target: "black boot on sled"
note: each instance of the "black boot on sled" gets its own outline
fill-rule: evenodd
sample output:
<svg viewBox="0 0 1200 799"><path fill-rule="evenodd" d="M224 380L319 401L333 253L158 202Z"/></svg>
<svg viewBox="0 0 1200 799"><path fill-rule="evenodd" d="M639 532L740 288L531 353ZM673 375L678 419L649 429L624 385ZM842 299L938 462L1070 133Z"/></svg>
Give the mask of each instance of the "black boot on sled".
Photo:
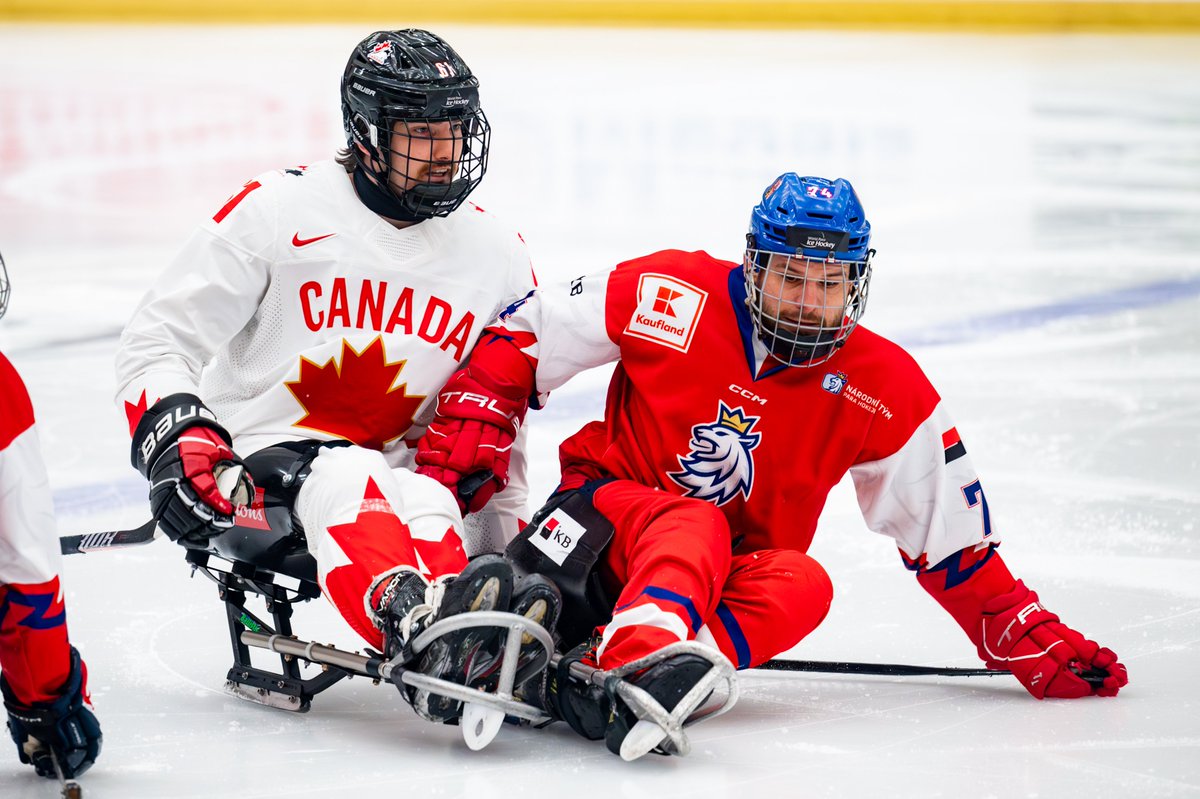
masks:
<svg viewBox="0 0 1200 799"><path fill-rule="evenodd" d="M380 603L386 655L390 658L403 657L406 667L426 675L461 685L476 686L496 670L504 631L495 627L475 627L449 632L427 643L421 651L415 651L413 645L420 634L438 621L461 614L479 611L507 611L511 600L513 576L510 565L502 556L488 554L473 558L460 574L444 578L430 585L417 572L401 572L384 591ZM435 722L453 722L462 712L462 703L424 688L405 686L400 689L419 716Z"/></svg>

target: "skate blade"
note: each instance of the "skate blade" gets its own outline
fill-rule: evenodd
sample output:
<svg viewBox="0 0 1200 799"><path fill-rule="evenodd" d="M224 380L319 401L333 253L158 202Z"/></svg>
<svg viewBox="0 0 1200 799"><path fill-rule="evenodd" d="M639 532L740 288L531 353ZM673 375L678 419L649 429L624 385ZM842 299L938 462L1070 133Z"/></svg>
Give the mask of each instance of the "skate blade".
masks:
<svg viewBox="0 0 1200 799"><path fill-rule="evenodd" d="M252 688L227 680L223 687L224 691L227 695L266 706L293 712L306 712L309 708L302 703L299 697L266 690L262 688Z"/></svg>
<svg viewBox="0 0 1200 799"><path fill-rule="evenodd" d="M464 703L460 724L464 740L469 748L474 751L478 751L486 747L495 738L502 726L505 716L505 711L470 702Z"/></svg>
<svg viewBox="0 0 1200 799"><path fill-rule="evenodd" d="M631 729L622 742L620 748L620 757L627 762L636 760L653 750L663 742L667 736L663 729L652 721L643 719L638 721Z"/></svg>

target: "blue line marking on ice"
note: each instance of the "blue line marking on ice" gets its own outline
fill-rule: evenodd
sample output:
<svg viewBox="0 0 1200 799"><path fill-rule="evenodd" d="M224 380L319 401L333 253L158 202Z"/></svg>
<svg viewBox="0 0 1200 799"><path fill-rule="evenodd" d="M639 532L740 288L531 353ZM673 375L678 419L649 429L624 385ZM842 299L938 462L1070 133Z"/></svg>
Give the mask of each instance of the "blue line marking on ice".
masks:
<svg viewBox="0 0 1200 799"><path fill-rule="evenodd" d="M144 508L149 513L148 487L145 481L132 475L130 478L101 483L77 485L54 491L53 500L56 515L60 520L70 518L84 516L106 510L118 510L128 507Z"/></svg>
<svg viewBox="0 0 1200 799"><path fill-rule="evenodd" d="M1022 331L1072 317L1096 316L1177 301L1200 294L1200 275L1148 283L1138 286L1129 286L1033 307L1009 310L930 327L897 336L897 342L906 347L937 346L953 345L1011 332Z"/></svg>
<svg viewBox="0 0 1200 799"><path fill-rule="evenodd" d="M1033 307L1003 311L930 327L897 336L897 341L905 347L942 346L964 343L1009 332L1023 331L1067 318L1095 316L1183 300L1200 294L1200 274L1120 288ZM138 478L131 478L95 484L74 486L54 492L55 510L60 517L78 517L101 511L131 506L148 508L146 484ZM560 402L551 401L544 414L556 418L571 415L572 405L583 405L582 395L572 396L569 387L559 393Z"/></svg>

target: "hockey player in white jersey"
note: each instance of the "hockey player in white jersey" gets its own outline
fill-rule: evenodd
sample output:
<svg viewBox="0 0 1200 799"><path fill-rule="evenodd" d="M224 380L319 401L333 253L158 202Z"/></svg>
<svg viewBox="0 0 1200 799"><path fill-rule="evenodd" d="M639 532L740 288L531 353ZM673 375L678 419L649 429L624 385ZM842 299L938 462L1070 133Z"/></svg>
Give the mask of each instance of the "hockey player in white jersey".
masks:
<svg viewBox="0 0 1200 799"><path fill-rule="evenodd" d="M478 79L446 41L424 30L373 33L355 47L342 77L341 96L347 147L331 160L265 173L246 183L199 227L139 304L123 334L117 359L118 403L129 416L133 464L149 480L152 509L164 533L187 546L200 547L233 524L235 512L253 517L273 479L317 563L317 579L327 597L365 640L394 658L416 634L441 616L478 610L508 610L534 617L553 611L552 587L536 586L514 593L510 566L496 553L526 517L523 443L512 449L509 487L481 504L410 470L413 448L433 414L438 390L466 358L485 324L533 288L535 280L523 240L466 198L484 177L490 128L480 105ZM415 669L473 686L494 666L494 634L477 628L452 635L425 651ZM418 714L436 722L455 718L462 704L428 692L404 689ZM462 513L473 511L465 547Z"/></svg>
<svg viewBox="0 0 1200 799"><path fill-rule="evenodd" d="M48 479L40 451L31 400L19 374L0 351L0 690L7 715L7 727L22 763L31 764L40 776L53 779L60 773L68 780L90 769L101 751L102 739L100 725L92 711L86 665L69 640L60 578L61 560ZM0 256L0 318L6 313L10 286L4 261Z"/></svg>

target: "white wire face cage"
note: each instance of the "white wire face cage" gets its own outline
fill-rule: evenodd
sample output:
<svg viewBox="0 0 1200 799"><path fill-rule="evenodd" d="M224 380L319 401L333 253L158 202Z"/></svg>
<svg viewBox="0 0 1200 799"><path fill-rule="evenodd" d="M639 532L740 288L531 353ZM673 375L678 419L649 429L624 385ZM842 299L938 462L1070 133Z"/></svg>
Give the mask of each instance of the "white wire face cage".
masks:
<svg viewBox="0 0 1200 799"><path fill-rule="evenodd" d="M394 195L419 217L444 216L457 209L480 182L486 172L491 130L487 119L480 108L468 114L427 118L399 115L385 109L381 117L382 130L372 124L361 114L354 116L353 125L362 143L376 160L378 168L373 168L358 154L360 163L379 180L381 186ZM393 152L397 155L398 169L393 169ZM440 153L446 160L435 160Z"/></svg>
<svg viewBox="0 0 1200 799"><path fill-rule="evenodd" d="M8 278L6 266L4 262L2 254L0 254L0 318L2 318L6 312L10 295L11 285Z"/></svg>
<svg viewBox="0 0 1200 799"><path fill-rule="evenodd" d="M747 248L743 265L747 296L746 302L756 333L774 356L787 365L807 367L818 365L830 359L843 346L858 323L866 307L874 250L870 250L863 261L825 259Z"/></svg>

